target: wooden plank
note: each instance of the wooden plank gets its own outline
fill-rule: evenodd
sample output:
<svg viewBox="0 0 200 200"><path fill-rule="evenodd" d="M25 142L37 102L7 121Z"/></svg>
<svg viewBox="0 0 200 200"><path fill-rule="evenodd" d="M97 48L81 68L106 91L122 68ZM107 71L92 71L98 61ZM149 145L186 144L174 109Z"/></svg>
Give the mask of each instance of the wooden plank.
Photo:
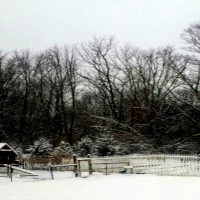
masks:
<svg viewBox="0 0 200 200"><path fill-rule="evenodd" d="M28 176L39 176L36 174L20 174L21 177Z"/></svg>
<svg viewBox="0 0 200 200"><path fill-rule="evenodd" d="M94 165L107 164L114 164L127 163L131 163L128 161L123 161L119 162L109 162L95 163L91 163Z"/></svg>
<svg viewBox="0 0 200 200"><path fill-rule="evenodd" d="M72 166L76 166L76 164L63 164L61 165L51 165L49 166L53 168L60 167L65 167Z"/></svg>
<svg viewBox="0 0 200 200"><path fill-rule="evenodd" d="M23 169L18 167L12 166L11 166L12 169L25 173L33 175L37 175L36 176L38 175L28 170ZM3 164L3 166L7 167L7 165ZM8 166L9 167L10 169L10 166Z"/></svg>

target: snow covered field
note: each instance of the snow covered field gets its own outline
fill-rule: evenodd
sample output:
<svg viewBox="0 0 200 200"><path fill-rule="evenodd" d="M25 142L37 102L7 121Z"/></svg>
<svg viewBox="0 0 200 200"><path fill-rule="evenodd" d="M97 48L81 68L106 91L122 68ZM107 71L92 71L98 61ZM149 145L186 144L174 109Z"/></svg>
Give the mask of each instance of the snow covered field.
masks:
<svg viewBox="0 0 200 200"><path fill-rule="evenodd" d="M29 177L19 178L14 175L12 184L9 178L0 177L0 200L200 200L200 178L196 177L178 177L162 176L139 174L125 175L127 174L112 174L107 176L99 173L95 173L91 176L87 178L75 178L73 172L60 172L56 171L54 174L55 180L50 180L50 173L46 171L34 171L39 174L41 179L34 179Z"/></svg>

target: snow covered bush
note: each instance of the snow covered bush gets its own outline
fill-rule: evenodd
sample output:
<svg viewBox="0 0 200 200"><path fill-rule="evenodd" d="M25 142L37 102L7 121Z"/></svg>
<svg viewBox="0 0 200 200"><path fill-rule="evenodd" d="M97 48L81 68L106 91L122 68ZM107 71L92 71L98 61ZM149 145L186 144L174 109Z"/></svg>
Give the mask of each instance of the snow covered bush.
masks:
<svg viewBox="0 0 200 200"><path fill-rule="evenodd" d="M158 148L158 150L159 153L165 153L168 154L166 153L174 154L172 153L177 153L177 146L175 145L164 145Z"/></svg>
<svg viewBox="0 0 200 200"><path fill-rule="evenodd" d="M127 144L120 144L118 148L116 148L116 154L119 155L127 155L132 153L131 145Z"/></svg>
<svg viewBox="0 0 200 200"><path fill-rule="evenodd" d="M92 153L92 145L93 145L92 141L89 137L85 136L87 137L82 138L80 142L78 142L78 146L77 150L79 155L85 157L83 156L87 156L87 155Z"/></svg>
<svg viewBox="0 0 200 200"><path fill-rule="evenodd" d="M157 150L161 153L167 153L174 154L172 153L179 154L196 154L198 152L199 146L198 148L198 143L194 142L187 142L183 143L164 145Z"/></svg>
<svg viewBox="0 0 200 200"><path fill-rule="evenodd" d="M176 145L177 149L177 152L175 153L182 154L196 154L198 150L198 144L194 142L184 142L186 143L178 144Z"/></svg>
<svg viewBox="0 0 200 200"><path fill-rule="evenodd" d="M61 141L59 146L54 148L54 151L66 152L70 155L73 155L74 151L73 153L73 150L69 144L70 143L66 143L63 141Z"/></svg>
<svg viewBox="0 0 200 200"><path fill-rule="evenodd" d="M35 144L31 146L30 146L29 150L31 154L35 156L46 157L53 151L53 147L49 142L47 139L42 137L43 138L41 138L33 143Z"/></svg>
<svg viewBox="0 0 200 200"><path fill-rule="evenodd" d="M68 143L66 143L63 141L61 141L60 145L58 147L54 148L53 152L51 153L50 158L52 164L61 164L62 160L63 159L68 160L68 163L72 157L73 153L74 154L73 150Z"/></svg>
<svg viewBox="0 0 200 200"><path fill-rule="evenodd" d="M153 146L152 144L142 143L143 142L136 144L132 144L130 145L130 149L131 153L156 153L156 151Z"/></svg>
<svg viewBox="0 0 200 200"><path fill-rule="evenodd" d="M114 145L114 140L112 136L107 134L102 134L101 136L96 139L96 145L95 147L97 156L107 156L114 155L115 153L115 149L113 145Z"/></svg>

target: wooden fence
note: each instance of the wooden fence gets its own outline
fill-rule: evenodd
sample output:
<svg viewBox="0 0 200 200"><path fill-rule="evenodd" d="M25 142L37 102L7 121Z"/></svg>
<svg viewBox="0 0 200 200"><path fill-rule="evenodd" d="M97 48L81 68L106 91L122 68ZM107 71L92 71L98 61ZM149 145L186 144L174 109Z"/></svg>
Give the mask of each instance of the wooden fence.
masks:
<svg viewBox="0 0 200 200"><path fill-rule="evenodd" d="M117 156L111 157L91 157L92 169L95 172L101 172L106 173L106 169L108 173L118 173L123 167L128 165L133 166L133 173L137 174L141 173L148 174L153 174L171 176L200 176L200 158L195 155L183 155L157 154L145 155L140 154L136 155L123 156L115 157ZM81 171L85 172L89 170L87 162L81 162ZM73 159L71 161L63 159L61 164L73 164ZM73 165L71 168L70 166L65 168L59 169L56 170L64 170L69 171L73 170ZM106 167L105 163L109 163Z"/></svg>
<svg viewBox="0 0 200 200"><path fill-rule="evenodd" d="M200 158L195 155L171 155L161 154L159 155L137 155L118 157L110 157L92 158L92 168L94 172L105 172L105 168L106 169L108 173L118 173L124 166L128 165L133 166L133 173L140 174L140 173L149 174L153 174L171 176L200 176ZM84 171L88 171L88 167L86 163L83 162L81 168ZM110 163L109 165L105 167L105 162Z"/></svg>

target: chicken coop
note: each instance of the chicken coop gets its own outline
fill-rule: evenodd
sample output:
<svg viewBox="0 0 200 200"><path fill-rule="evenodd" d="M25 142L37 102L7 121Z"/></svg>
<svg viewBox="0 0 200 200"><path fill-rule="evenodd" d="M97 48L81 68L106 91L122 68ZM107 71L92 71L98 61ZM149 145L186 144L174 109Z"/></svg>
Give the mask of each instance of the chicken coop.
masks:
<svg viewBox="0 0 200 200"><path fill-rule="evenodd" d="M0 165L3 164L14 164L18 161L16 159L18 155L7 143L0 143Z"/></svg>

